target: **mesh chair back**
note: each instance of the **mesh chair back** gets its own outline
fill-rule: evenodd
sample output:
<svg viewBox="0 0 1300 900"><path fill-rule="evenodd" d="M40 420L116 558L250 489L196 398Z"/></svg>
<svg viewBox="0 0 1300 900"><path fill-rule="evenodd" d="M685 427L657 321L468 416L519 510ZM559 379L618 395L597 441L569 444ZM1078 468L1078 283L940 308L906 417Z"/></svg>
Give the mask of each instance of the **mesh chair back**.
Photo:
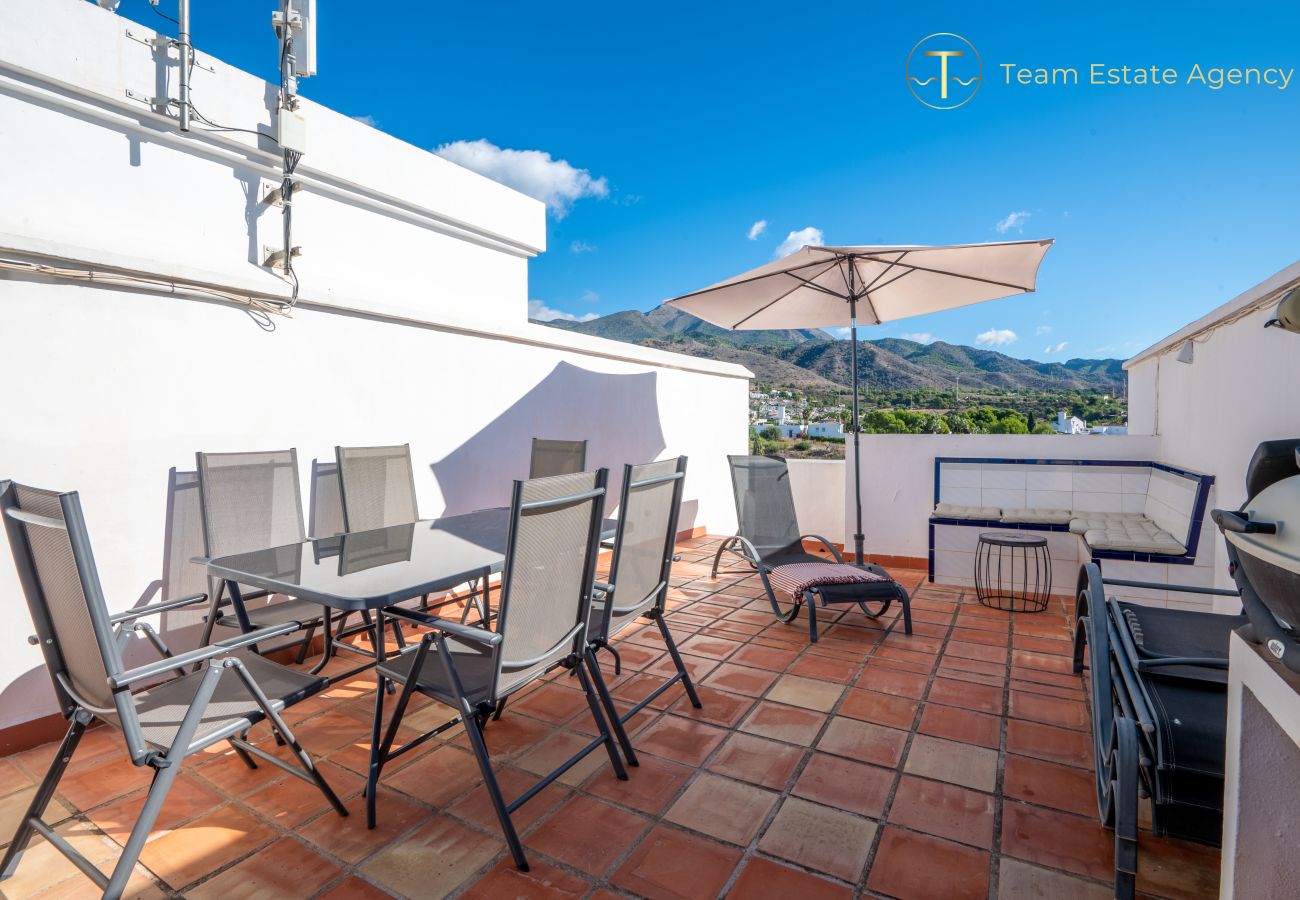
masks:
<svg viewBox="0 0 1300 900"><path fill-rule="evenodd" d="M497 696L527 682L576 650L585 637L581 628L570 641L564 638L587 621L603 512L607 469L515 482L502 585L498 631L504 636L498 649Z"/></svg>
<svg viewBox="0 0 1300 900"><path fill-rule="evenodd" d="M11 483L0 495L4 523L30 613L63 714L68 717L77 705L102 714L115 711L114 695L108 687L107 678L124 670L86 534L78 496L31 488Z"/></svg>
<svg viewBox="0 0 1300 900"><path fill-rule="evenodd" d="M757 456L728 456L738 517L738 533L750 541L762 556L791 546L799 541L800 536L786 461L780 458Z"/></svg>
<svg viewBox="0 0 1300 900"><path fill-rule="evenodd" d="M239 453L198 453L197 458L203 516L206 555L212 558L302 542L306 539L296 452L292 450Z"/></svg>
<svg viewBox="0 0 1300 900"><path fill-rule="evenodd" d="M587 441L551 440L533 438L532 443L530 466L530 479L583 472L586 467Z"/></svg>
<svg viewBox="0 0 1300 900"><path fill-rule="evenodd" d="M309 534L312 538L321 539L328 538L346 531L343 514L342 499L337 463L313 460L311 475L311 490L308 521Z"/></svg>
<svg viewBox="0 0 1300 900"><path fill-rule="evenodd" d="M169 473L163 565L162 600L169 600L192 596L209 590L205 566L192 561L205 554L198 476L196 471L180 471L174 468ZM201 608L183 608L166 613L166 625L169 630L201 624L205 613Z"/></svg>
<svg viewBox="0 0 1300 900"><path fill-rule="evenodd" d="M336 447L336 454L342 497L345 527L348 532L362 531L415 522L419 519L409 445L354 448Z"/></svg>
<svg viewBox="0 0 1300 900"><path fill-rule="evenodd" d="M609 580L615 587L610 613L605 619L602 633L588 638L607 638L615 635L652 606L662 607L666 594L674 549L680 500L685 476L686 456L647 464L626 466L620 504L619 522Z"/></svg>

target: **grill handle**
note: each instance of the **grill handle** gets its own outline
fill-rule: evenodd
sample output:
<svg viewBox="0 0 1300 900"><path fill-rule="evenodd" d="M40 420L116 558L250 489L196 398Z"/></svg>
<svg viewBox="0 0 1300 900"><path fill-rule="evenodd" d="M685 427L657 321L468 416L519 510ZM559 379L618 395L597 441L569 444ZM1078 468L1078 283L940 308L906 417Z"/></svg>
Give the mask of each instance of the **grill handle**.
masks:
<svg viewBox="0 0 1300 900"><path fill-rule="evenodd" d="M1243 534L1276 534L1278 529L1277 523L1264 521L1253 520L1239 512L1215 509L1211 513L1212 520L1222 531Z"/></svg>

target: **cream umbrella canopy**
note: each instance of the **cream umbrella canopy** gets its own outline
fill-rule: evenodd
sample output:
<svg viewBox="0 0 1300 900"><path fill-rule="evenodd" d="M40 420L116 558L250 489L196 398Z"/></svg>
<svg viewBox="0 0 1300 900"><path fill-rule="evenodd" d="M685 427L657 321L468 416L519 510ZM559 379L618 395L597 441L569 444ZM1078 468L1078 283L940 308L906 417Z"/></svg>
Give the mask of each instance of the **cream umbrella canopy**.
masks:
<svg viewBox="0 0 1300 900"><path fill-rule="evenodd" d="M670 300L665 303L728 330L788 329L849 327L851 331L852 406L856 513L855 561L863 563L863 535L860 478L859 374L857 364L858 324L874 325L1035 291L1038 267L1054 241L1040 240L941 246L869 246L835 247L806 246L787 256L701 290Z"/></svg>

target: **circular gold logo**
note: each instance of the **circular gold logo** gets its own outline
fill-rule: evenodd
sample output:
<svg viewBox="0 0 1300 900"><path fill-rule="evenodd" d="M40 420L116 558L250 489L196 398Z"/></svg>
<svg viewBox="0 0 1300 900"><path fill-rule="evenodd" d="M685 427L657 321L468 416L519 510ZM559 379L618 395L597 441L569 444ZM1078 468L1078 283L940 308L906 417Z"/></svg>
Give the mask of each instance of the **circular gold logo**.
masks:
<svg viewBox="0 0 1300 900"><path fill-rule="evenodd" d="M915 45L909 54L905 68L905 77L909 90L920 102L933 109L951 109L964 105L977 93L982 80L982 60L971 42L959 35L948 33L937 33L924 38Z"/></svg>

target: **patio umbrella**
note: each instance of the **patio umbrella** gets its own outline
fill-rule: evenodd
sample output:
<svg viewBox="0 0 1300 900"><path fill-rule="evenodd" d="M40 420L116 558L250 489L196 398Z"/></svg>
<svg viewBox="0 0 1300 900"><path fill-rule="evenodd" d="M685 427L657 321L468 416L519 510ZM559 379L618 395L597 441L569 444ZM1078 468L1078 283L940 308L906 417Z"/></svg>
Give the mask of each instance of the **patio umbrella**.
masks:
<svg viewBox="0 0 1300 900"><path fill-rule="evenodd" d="M942 246L860 246L838 247L806 246L787 256L701 290L667 301L668 305L730 330L747 330L849 327L851 331L852 404L856 516L855 557L858 564L863 562L863 533L860 491L860 431L858 401L857 324L874 325L1034 291L1038 267L1053 241L1045 240Z"/></svg>

